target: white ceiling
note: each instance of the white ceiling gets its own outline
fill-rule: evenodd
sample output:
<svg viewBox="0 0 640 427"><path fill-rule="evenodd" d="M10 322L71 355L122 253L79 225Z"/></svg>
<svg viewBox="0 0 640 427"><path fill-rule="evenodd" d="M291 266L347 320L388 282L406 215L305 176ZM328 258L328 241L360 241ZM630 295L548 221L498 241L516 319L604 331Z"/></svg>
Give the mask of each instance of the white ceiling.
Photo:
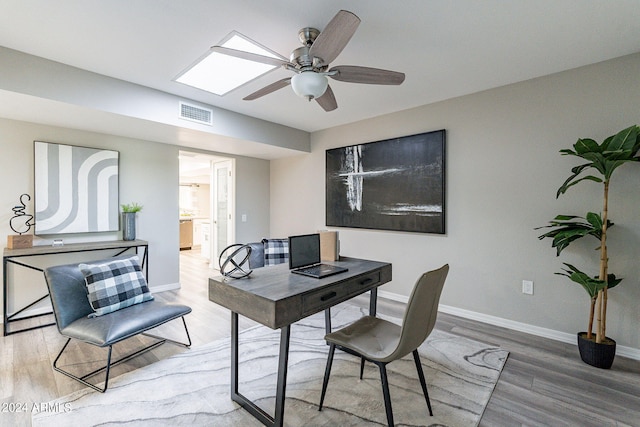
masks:
<svg viewBox="0 0 640 427"><path fill-rule="evenodd" d="M369 0L365 1L239 0L121 0L99 1L73 0L0 0L0 45L94 72L146 86L211 105L310 132L435 102L633 53L640 52L640 0ZM280 69L221 97L176 83L173 78L234 29L288 58L291 50L300 46L296 34L301 27L312 26L321 30L339 9L351 10L363 21L348 45L332 65L358 65L403 71L407 80L400 86L379 86L351 84L330 80L340 108L327 114L315 103L296 97L289 87L254 101L242 101L244 96L291 73Z"/></svg>

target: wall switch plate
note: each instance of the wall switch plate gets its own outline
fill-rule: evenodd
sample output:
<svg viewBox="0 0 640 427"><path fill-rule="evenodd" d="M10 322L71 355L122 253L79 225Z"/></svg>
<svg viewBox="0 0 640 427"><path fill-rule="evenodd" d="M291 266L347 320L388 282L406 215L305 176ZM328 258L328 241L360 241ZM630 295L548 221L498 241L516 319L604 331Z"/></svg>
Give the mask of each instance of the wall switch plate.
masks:
<svg viewBox="0 0 640 427"><path fill-rule="evenodd" d="M246 214L242 214L241 217L241 222L247 222L247 216Z"/></svg>
<svg viewBox="0 0 640 427"><path fill-rule="evenodd" d="M534 283L533 281L527 280L523 280L522 283L522 293L529 295L533 295Z"/></svg>

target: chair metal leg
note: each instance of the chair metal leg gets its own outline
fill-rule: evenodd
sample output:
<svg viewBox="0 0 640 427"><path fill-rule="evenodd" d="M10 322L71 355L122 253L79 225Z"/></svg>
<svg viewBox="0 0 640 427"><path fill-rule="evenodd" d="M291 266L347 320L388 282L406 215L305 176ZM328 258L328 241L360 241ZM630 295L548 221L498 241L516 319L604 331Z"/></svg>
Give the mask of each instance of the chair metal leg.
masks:
<svg viewBox="0 0 640 427"><path fill-rule="evenodd" d="M381 377L382 386L387 420L389 427L393 427L394 424L391 401L390 397L388 379L387 380L386 364L382 363L375 363L379 366Z"/></svg>
<svg viewBox="0 0 640 427"><path fill-rule="evenodd" d="M335 344L331 342L328 356L322 388L321 397L318 410L321 411L323 404L330 375L333 360L335 349Z"/></svg>
<svg viewBox="0 0 640 427"><path fill-rule="evenodd" d="M161 340L123 357L115 362L111 363L112 350L112 346L108 345L108 352L106 365L95 370L80 377L73 374L58 367L57 363L70 342L72 338L68 338L66 342L53 362L53 366L54 370L80 382L80 383L97 391L103 393L107 390L110 372L111 367L127 361L141 354L149 351L163 344L167 341L186 347L190 347L191 341L184 316L181 317L184 325L188 343L184 343L165 338L159 337L151 334L141 333L144 335ZM103 389L93 384L85 380L103 371L105 371L105 380Z"/></svg>
<svg viewBox="0 0 640 427"><path fill-rule="evenodd" d="M426 401L429 411L430 416L433 416L432 408L431 405L427 389L427 387L423 371L421 363L417 349L413 351L413 355L416 367L421 385Z"/></svg>
<svg viewBox="0 0 640 427"><path fill-rule="evenodd" d="M165 337L161 337L153 334L147 333L145 332L140 335L142 335L161 340L164 342L171 342L171 343L189 348L192 344L192 343L188 329L186 323L184 316L181 317L183 323L187 339L187 342L185 343L175 340L170 339Z"/></svg>
<svg viewBox="0 0 640 427"><path fill-rule="evenodd" d="M69 337L66 342L60 351L53 363L54 370L65 375L66 376L80 382L84 385L93 389L99 392L103 393L107 390L111 363L112 347L113 346L109 346L108 349L107 364L103 367L81 377L74 375L69 372L62 369L57 366L58 361L67 347L71 340ZM104 370L106 370L105 382L103 388L99 388L99 387L86 381L85 378L88 378Z"/></svg>
<svg viewBox="0 0 640 427"><path fill-rule="evenodd" d="M360 372L360 380L364 379L363 378L363 374L365 363L365 358L363 357L361 357Z"/></svg>

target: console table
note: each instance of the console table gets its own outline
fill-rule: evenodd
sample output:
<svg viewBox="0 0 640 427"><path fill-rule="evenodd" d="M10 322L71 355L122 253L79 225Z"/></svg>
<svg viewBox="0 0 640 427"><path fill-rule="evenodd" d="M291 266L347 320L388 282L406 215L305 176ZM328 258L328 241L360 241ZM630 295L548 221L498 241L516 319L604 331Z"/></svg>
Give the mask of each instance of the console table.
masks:
<svg viewBox="0 0 640 427"><path fill-rule="evenodd" d="M392 277L392 264L360 259L341 257L339 261L326 263L346 267L349 271L320 279L295 274L291 273L286 264L255 269L247 279L233 279L218 277L209 279L209 300L231 310L231 399L239 404L264 425L282 427L283 423L290 331L291 324L318 312L325 311L325 318L327 333L331 328L330 308L342 302L371 290L370 314L375 316L376 307L377 287L390 281ZM239 339L238 316L240 314L273 329L281 330L276 393L275 413L273 417L239 392L238 370L239 366Z"/></svg>
<svg viewBox="0 0 640 427"><path fill-rule="evenodd" d="M47 326L55 325L56 322L10 331L9 324L37 317L54 314L50 312L16 318L22 313L48 297L48 293L9 315L8 310L9 294L8 273L7 269L9 264L42 272L43 268L27 264L27 257L37 257L58 254L86 252L109 250L116 251L112 256L117 256L134 247L136 255L141 247L145 250L140 261L148 280L148 241L138 240L126 241L111 241L66 244L62 246L34 246L30 248L16 249L4 248L3 257L3 330L4 336Z"/></svg>

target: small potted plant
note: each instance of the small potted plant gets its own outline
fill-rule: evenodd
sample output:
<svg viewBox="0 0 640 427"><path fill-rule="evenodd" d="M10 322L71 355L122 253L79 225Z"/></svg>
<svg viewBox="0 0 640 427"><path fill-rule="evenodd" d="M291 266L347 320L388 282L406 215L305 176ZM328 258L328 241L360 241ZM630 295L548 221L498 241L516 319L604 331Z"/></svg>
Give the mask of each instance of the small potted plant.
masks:
<svg viewBox="0 0 640 427"><path fill-rule="evenodd" d="M611 175L618 167L626 163L639 162L640 138L640 128L636 125L623 130L607 138L600 144L591 139L579 139L572 149L561 150L562 155L576 156L587 162L572 168L572 173L557 191L557 198L571 187L583 181L590 181L603 184L603 209L601 214L590 212L584 217L572 215L558 215L546 226L537 228L552 228L552 230L540 236L539 239L553 238L552 247L556 248L557 256L571 243L585 236L591 236L599 240L599 275L592 276L567 263L562 272L556 274L564 275L584 288L590 296L590 311L587 331L578 333L578 345L581 357L584 362L600 368L610 368L615 356L615 341L606 336L607 307L608 290L619 284L623 280L608 272L607 231L613 224L608 217L608 206ZM594 320L596 324L596 333L593 332Z"/></svg>
<svg viewBox="0 0 640 427"><path fill-rule="evenodd" d="M143 206L136 203L129 204L121 204L122 214L123 236L123 240L127 240L127 241L136 239L136 233L135 222L136 214L142 210Z"/></svg>

